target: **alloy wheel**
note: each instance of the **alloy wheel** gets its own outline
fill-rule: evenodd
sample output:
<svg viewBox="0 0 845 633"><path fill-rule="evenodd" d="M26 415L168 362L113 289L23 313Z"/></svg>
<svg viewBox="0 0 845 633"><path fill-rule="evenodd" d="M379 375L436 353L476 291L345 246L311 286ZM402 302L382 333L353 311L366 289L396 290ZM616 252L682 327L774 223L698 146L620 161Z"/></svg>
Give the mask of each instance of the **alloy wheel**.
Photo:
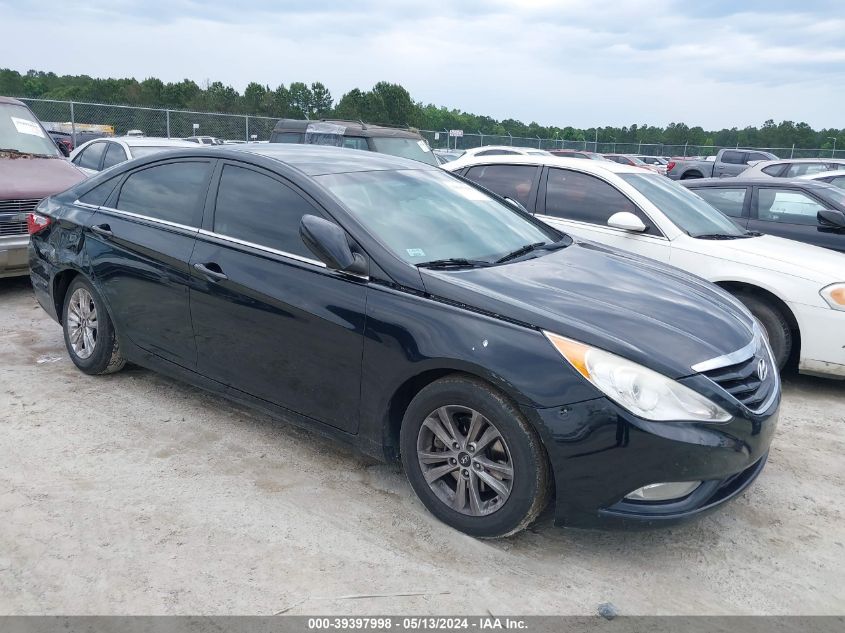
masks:
<svg viewBox="0 0 845 633"><path fill-rule="evenodd" d="M476 410L461 405L447 405L438 408L426 417L419 431L417 441L417 456L424 479L435 494L443 503L459 513L471 516L489 515L502 507L509 496L513 486L514 470L509 449L501 433L491 421Z"/></svg>
<svg viewBox="0 0 845 633"><path fill-rule="evenodd" d="M68 304L67 315L68 338L74 353L81 359L87 359L92 355L96 346L98 326L96 305L90 293L84 288L79 287L74 291Z"/></svg>

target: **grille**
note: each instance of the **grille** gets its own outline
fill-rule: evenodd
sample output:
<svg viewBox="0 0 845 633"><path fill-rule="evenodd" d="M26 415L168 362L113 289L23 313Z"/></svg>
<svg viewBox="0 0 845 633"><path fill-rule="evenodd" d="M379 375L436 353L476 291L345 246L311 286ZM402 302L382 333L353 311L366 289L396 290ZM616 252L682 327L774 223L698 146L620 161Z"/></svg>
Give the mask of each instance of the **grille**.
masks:
<svg viewBox="0 0 845 633"><path fill-rule="evenodd" d="M758 353L746 360L736 364L703 372L710 379L741 403L750 409L755 410L765 403L775 387L777 368L773 366L770 357L761 349ZM761 379L758 372L758 367L761 359L765 359L767 370L765 379Z"/></svg>
<svg viewBox="0 0 845 633"><path fill-rule="evenodd" d="M0 213L28 213L33 211L41 199L14 199L10 200L0 200Z"/></svg>
<svg viewBox="0 0 845 633"><path fill-rule="evenodd" d="M4 236L23 235L28 233L27 222L18 220L6 220L0 219L0 237Z"/></svg>

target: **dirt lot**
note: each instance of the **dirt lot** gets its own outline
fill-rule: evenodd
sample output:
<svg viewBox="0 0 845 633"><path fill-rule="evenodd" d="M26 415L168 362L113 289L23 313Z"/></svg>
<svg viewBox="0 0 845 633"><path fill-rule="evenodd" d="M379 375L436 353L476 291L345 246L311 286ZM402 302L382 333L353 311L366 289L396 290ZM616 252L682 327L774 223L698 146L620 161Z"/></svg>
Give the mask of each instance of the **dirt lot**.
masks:
<svg viewBox="0 0 845 633"><path fill-rule="evenodd" d="M787 378L779 430L766 471L747 493L716 515L684 527L645 533L596 533L555 529L548 512L530 531L504 541L482 543L445 527L424 511L398 467L376 464L344 447L136 367L109 377L89 377L76 370L65 353L60 328L39 309L25 280L0 282L0 614L261 614L286 613L594 614L599 603L612 602L621 614L845 614L845 384L802 377Z"/></svg>

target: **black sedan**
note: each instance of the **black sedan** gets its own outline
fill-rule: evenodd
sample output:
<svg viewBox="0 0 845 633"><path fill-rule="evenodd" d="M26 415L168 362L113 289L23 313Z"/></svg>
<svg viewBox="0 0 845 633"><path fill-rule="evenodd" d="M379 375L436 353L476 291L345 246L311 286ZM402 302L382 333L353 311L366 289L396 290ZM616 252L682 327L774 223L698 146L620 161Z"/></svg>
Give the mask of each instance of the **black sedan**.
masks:
<svg viewBox="0 0 845 633"><path fill-rule="evenodd" d="M431 512L453 527L479 537L504 536L526 527L555 493L557 523L593 527L664 524L699 515L734 497L753 481L765 464L780 402L780 383L765 338L748 312L719 288L673 268L593 244L578 242L453 175L415 161L354 150L284 145L186 149L129 161L43 202L29 218L31 278L38 301L63 327L68 354L79 369L92 375L117 371L129 360L340 438L383 460L401 459L413 489ZM744 404L731 394L756 394Z"/></svg>
<svg viewBox="0 0 845 633"><path fill-rule="evenodd" d="M750 230L812 244L845 253L845 190L827 183L803 179L767 178L746 179L741 177L726 179L719 178L686 180L680 183L693 191L712 205L730 217L742 227Z"/></svg>

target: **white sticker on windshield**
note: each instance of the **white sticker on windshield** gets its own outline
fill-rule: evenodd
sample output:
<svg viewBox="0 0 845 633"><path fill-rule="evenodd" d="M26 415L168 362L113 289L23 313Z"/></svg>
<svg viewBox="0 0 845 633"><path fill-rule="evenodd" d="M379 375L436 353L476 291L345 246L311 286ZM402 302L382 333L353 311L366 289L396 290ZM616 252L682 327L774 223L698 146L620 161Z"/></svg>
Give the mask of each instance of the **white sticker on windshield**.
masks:
<svg viewBox="0 0 845 633"><path fill-rule="evenodd" d="M418 140L417 143L421 149L425 152L430 152L431 150L427 143L423 140Z"/></svg>
<svg viewBox="0 0 845 633"><path fill-rule="evenodd" d="M479 201L488 201L489 199L483 192L458 180L450 178L447 186L455 192L470 200Z"/></svg>
<svg viewBox="0 0 845 633"><path fill-rule="evenodd" d="M406 249L406 251L410 257L424 257L425 253L423 249L415 248L408 248L410 249Z"/></svg>
<svg viewBox="0 0 845 633"><path fill-rule="evenodd" d="M44 134L40 126L36 122L12 116L11 119L15 127L19 133L27 134L42 137L43 139Z"/></svg>

